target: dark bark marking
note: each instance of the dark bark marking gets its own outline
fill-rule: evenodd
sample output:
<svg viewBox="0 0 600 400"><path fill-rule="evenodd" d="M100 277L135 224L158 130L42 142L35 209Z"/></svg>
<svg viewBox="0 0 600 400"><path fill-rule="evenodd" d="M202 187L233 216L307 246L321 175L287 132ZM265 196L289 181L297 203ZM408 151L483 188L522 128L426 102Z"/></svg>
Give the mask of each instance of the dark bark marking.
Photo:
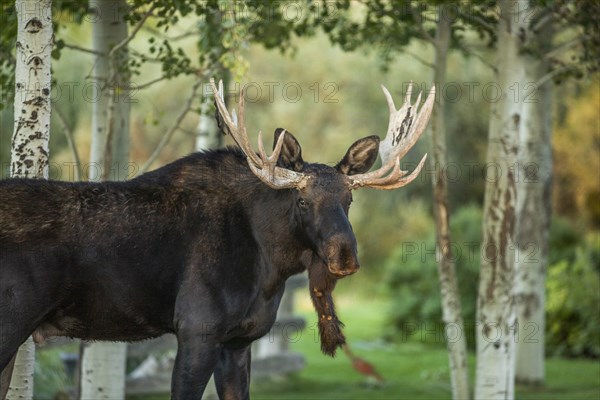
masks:
<svg viewBox="0 0 600 400"><path fill-rule="evenodd" d="M32 18L27 22L25 26L25 30L29 33L37 33L41 30L43 29L43 25L41 21L40 20L36 18Z"/></svg>

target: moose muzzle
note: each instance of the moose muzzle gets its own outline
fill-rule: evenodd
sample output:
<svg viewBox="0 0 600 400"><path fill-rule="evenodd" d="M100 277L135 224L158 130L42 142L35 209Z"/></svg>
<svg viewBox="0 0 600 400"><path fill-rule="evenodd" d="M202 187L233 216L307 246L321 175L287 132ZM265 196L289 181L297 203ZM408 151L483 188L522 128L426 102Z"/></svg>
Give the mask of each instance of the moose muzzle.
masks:
<svg viewBox="0 0 600 400"><path fill-rule="evenodd" d="M360 267L358 260L355 239L342 234L337 234L329 239L326 250L326 259L329 272L338 277L344 277L357 272Z"/></svg>

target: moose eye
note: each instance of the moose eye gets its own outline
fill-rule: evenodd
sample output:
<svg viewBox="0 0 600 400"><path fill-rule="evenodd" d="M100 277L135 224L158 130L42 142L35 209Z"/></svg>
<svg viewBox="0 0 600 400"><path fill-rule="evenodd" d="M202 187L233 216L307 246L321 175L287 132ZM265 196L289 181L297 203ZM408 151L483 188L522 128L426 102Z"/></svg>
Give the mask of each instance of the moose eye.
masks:
<svg viewBox="0 0 600 400"><path fill-rule="evenodd" d="M303 199L301 197L298 201L299 206L302 207L307 207L308 203Z"/></svg>

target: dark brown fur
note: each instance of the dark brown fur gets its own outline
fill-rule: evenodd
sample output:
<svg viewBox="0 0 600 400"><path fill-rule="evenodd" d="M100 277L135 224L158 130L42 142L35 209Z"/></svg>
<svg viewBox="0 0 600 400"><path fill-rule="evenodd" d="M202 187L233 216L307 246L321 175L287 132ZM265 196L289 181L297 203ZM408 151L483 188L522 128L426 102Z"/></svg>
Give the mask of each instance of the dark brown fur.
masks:
<svg viewBox="0 0 600 400"><path fill-rule="evenodd" d="M303 189L272 190L251 173L243 154L234 149L197 153L127 182L77 183L21 179L0 180L0 367L3 377L10 375L10 362L19 345L31 334L38 340L55 334L91 340L136 341L171 333L177 334L178 348L172 382L172 398L199 398L214 371L218 391L239 398L248 398L250 343L268 332L274 321L287 277L308 269L315 308L325 318L319 323L323 351L331 356L344 341L331 296L337 278L357 271L356 241L347 217L351 196L346 174L359 173L371 167L378 144L377 138L361 139L336 167L304 162L297 140L286 134L280 165L310 174L310 183ZM0 397L7 388L2 384Z"/></svg>

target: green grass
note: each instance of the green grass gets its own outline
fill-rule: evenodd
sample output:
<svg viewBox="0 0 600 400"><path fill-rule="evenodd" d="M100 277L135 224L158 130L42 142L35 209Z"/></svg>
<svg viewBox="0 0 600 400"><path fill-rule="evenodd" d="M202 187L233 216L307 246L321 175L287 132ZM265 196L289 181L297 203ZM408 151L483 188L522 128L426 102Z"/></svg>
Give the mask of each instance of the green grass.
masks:
<svg viewBox="0 0 600 400"><path fill-rule="evenodd" d="M309 305L300 304L301 313L307 318L307 329L299 341L292 345L292 350L301 352L306 357L307 365L304 370L286 380L274 381L257 381L252 384L252 399L325 399L329 400L348 399L451 399L447 354L444 346L424 343L414 339L401 343L385 344L380 340L381 332L385 330L385 317L388 304L384 302L359 300L344 296L338 303L340 317L346 324L345 333L355 354L373 364L387 382L379 388L366 385L364 378L353 369L344 354L340 352L336 358L332 359L321 354L312 328L316 318ZM592 360L582 360L548 359L546 363L546 385L538 388L516 387L516 399L600 399L600 362ZM473 387L475 359L472 354L469 359L471 383Z"/></svg>
<svg viewBox="0 0 600 400"><path fill-rule="evenodd" d="M420 399L451 399L451 391L449 381L447 354L444 345L424 343L417 337L407 341L387 344L380 339L385 327L385 317L388 304L380 300L367 301L353 297L346 293L337 301L340 317L346 324L345 333L355 354L373 364L386 381L383 385L376 387L367 385L364 378L352 368L350 363L341 350L334 359L321 354L314 327L316 317L309 303L302 299L298 305L299 311L307 320L307 328L291 347L293 351L301 352L306 358L306 369L286 379L254 380L251 391L252 399L276 400L307 399L347 400ZM567 400L600 399L600 362L592 360L574 359L548 359L546 363L546 385L538 388L517 387L516 399L562 399ZM129 397L129 400L166 400L170 397L166 395ZM469 360L471 387L474 382L474 358L471 354Z"/></svg>

